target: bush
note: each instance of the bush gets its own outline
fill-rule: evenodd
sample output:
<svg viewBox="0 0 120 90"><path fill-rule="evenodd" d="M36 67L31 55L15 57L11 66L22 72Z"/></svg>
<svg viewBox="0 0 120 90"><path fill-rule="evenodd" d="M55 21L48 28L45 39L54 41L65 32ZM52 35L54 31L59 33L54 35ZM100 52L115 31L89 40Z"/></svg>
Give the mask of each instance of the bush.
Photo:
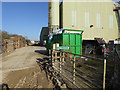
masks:
<svg viewBox="0 0 120 90"><path fill-rule="evenodd" d="M2 39L10 39L10 34L9 36L8 32L4 31L2 31Z"/></svg>

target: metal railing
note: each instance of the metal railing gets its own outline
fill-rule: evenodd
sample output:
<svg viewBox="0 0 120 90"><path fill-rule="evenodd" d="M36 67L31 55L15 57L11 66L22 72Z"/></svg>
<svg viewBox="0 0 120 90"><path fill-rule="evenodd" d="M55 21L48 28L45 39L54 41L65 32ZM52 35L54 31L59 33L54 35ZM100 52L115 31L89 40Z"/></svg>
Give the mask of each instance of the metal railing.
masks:
<svg viewBox="0 0 120 90"><path fill-rule="evenodd" d="M114 51L114 81L113 84L114 82L113 88L119 88L120 84L119 81L120 83L120 45L115 45L114 48L115 48Z"/></svg>
<svg viewBox="0 0 120 90"><path fill-rule="evenodd" d="M102 59L89 56L80 55L68 52L67 52L60 50L52 50L52 57L51 55L52 62L52 66L54 70L54 72L56 72L58 76L62 78L62 79L66 81L64 82L69 82L67 83L70 87L74 88L78 87L76 88L105 88L105 83L106 67L106 59Z"/></svg>

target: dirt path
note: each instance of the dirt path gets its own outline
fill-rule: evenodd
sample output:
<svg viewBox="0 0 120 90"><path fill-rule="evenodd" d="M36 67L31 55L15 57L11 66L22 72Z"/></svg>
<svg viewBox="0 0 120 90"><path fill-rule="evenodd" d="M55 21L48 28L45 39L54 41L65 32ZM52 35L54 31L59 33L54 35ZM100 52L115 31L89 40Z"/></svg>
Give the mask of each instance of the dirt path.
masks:
<svg viewBox="0 0 120 90"><path fill-rule="evenodd" d="M37 52L42 51L42 52L46 49L43 47L34 46L30 46L28 47L24 47L16 50L12 53L8 55L3 57L2 60L2 73L3 83L7 84L9 88L53 88L54 86L50 80L49 83L46 77L45 72L40 70L40 68L37 63L37 59L41 59L47 56L44 55Z"/></svg>

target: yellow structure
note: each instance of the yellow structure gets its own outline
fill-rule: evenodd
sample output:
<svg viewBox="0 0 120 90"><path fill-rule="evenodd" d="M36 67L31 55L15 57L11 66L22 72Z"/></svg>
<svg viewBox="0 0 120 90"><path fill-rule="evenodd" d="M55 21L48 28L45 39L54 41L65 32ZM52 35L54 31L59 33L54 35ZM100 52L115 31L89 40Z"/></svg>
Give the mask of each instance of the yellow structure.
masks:
<svg viewBox="0 0 120 90"><path fill-rule="evenodd" d="M28 46L26 43L25 46Z"/></svg>
<svg viewBox="0 0 120 90"><path fill-rule="evenodd" d="M60 5L60 28L71 29L77 29L84 30L83 36L83 40L94 40L96 38L103 38L107 43L110 40L114 40L118 38L119 38L119 34L118 25L116 18L115 12L113 11L114 5L118 5L118 4L110 0L108 1L110 2L67 2L63 0L61 4Z"/></svg>

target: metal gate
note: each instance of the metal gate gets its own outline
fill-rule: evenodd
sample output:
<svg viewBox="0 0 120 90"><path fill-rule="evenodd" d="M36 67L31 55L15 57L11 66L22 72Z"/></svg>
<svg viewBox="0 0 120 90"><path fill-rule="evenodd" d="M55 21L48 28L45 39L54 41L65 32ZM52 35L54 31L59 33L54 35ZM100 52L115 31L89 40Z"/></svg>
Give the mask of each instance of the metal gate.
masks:
<svg viewBox="0 0 120 90"><path fill-rule="evenodd" d="M57 75L56 76L60 77L65 81L63 82L67 82L68 86L71 88L77 88L75 87L80 88L101 88L105 87L105 80L106 64L106 59L95 58L93 57L86 56L75 54L72 53L59 50L53 50L52 53L52 66ZM75 57L78 56L80 57Z"/></svg>
<svg viewBox="0 0 120 90"><path fill-rule="evenodd" d="M112 47L111 49L107 54L107 58L99 58L88 56L80 55L68 52L66 52L63 50L52 50L51 55L52 66L54 70L55 75L57 78L61 78L60 80L65 83L71 88L114 88L119 87L120 77L119 79L120 73L120 46L115 46L113 45L113 48L111 45L110 47Z"/></svg>

